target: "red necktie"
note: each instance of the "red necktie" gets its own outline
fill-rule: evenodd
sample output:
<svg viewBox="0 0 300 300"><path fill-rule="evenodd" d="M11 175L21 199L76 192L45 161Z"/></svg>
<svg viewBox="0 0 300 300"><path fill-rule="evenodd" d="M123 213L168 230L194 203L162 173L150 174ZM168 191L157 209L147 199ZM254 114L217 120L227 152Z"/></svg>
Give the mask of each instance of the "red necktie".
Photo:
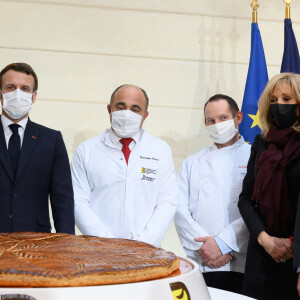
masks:
<svg viewBox="0 0 300 300"><path fill-rule="evenodd" d="M122 150L123 153L127 164L128 164L129 154L130 156L131 151L129 147L129 144L134 140L131 138L121 138L120 141L121 144L123 145Z"/></svg>

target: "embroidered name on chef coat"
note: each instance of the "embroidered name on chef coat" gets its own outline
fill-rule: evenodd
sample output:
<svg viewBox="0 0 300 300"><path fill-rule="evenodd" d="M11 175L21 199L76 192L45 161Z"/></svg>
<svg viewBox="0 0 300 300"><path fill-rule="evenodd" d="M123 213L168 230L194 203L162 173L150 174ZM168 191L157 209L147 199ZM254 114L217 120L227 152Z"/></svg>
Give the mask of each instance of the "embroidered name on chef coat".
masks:
<svg viewBox="0 0 300 300"><path fill-rule="evenodd" d="M159 159L158 158L150 157L140 156L141 159L150 160L159 161Z"/></svg>
<svg viewBox="0 0 300 300"><path fill-rule="evenodd" d="M144 180L152 182L156 179L154 178L143 175L144 176L140 179L143 180Z"/></svg>

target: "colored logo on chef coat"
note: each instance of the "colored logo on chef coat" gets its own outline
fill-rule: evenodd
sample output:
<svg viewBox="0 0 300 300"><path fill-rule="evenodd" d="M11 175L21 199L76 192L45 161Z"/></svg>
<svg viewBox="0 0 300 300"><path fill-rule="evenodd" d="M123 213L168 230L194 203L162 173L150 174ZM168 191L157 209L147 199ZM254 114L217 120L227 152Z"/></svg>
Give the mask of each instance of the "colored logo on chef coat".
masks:
<svg viewBox="0 0 300 300"><path fill-rule="evenodd" d="M156 174L157 171L152 169L142 167L142 169L141 173L152 174Z"/></svg>
<svg viewBox="0 0 300 300"><path fill-rule="evenodd" d="M147 174L147 175L151 174L156 175L156 173L157 171L153 169L142 167L141 170L142 175L143 173L141 180L143 180L152 182L156 179L155 178L148 176L144 175Z"/></svg>
<svg viewBox="0 0 300 300"><path fill-rule="evenodd" d="M188 290L186 286L181 282L177 282L173 283L170 283L170 285L172 292L174 300L191 300L191 298Z"/></svg>

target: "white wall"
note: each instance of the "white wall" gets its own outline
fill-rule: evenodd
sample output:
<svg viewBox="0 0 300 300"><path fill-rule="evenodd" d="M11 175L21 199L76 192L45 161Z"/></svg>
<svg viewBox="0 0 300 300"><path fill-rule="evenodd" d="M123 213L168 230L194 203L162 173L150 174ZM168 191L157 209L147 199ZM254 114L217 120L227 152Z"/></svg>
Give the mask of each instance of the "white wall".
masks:
<svg viewBox="0 0 300 300"><path fill-rule="evenodd" d="M30 114L32 120L62 131L70 158L79 143L100 133L110 125L106 107L111 93L118 86L125 83L131 83L144 87L150 98L150 114L144 126L148 132L167 141L172 149L177 171L185 157L200 150L210 144L203 126L203 103L212 95L216 93L230 94L241 105L247 72L250 50L251 11L250 4L252 0L153 0L149 1L145 0L26 0L4 1L0 0L0 69L12 62L26 62L32 65L38 75L40 83L37 101ZM282 0L260 1L259 21L270 77L279 72L283 48L283 32L284 4ZM163 243L164 247L179 254L183 253L172 225ZM300 4L295 1L292 4L292 17L294 30L300 44Z"/></svg>

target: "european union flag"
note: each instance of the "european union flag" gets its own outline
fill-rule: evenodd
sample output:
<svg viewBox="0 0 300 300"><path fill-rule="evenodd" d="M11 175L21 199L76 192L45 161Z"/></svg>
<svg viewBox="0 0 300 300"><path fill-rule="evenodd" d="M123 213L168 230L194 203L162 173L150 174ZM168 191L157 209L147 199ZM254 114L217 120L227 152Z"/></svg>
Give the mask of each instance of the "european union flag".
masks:
<svg viewBox="0 0 300 300"><path fill-rule="evenodd" d="M244 138L246 142L253 143L255 136L261 132L259 121L259 114L257 105L260 97L268 81L268 75L266 63L263 46L259 29L257 23L252 23L251 38L251 50L249 66L242 107L242 111L244 116L242 122L239 127L239 131Z"/></svg>
<svg viewBox="0 0 300 300"><path fill-rule="evenodd" d="M300 61L298 48L295 36L293 31L291 19L287 18L284 21L284 51L282 61L281 69L281 73L284 72L291 72L300 74Z"/></svg>

